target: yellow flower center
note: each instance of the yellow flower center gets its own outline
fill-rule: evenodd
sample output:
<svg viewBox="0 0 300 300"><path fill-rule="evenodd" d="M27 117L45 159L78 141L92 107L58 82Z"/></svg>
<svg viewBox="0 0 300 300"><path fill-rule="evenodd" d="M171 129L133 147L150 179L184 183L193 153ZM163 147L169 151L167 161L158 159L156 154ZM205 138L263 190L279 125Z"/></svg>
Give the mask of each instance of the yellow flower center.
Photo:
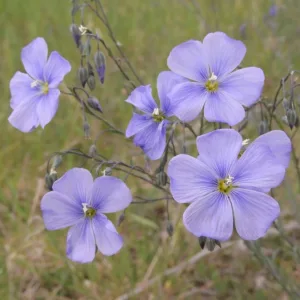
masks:
<svg viewBox="0 0 300 300"><path fill-rule="evenodd" d="M227 194L231 193L230 192L234 187L232 183L232 181L234 178L229 175L224 179L220 179L218 182L218 190L223 193Z"/></svg>
<svg viewBox="0 0 300 300"><path fill-rule="evenodd" d="M41 92L44 94L48 94L49 90L49 86L47 82L45 82L38 80L36 80L31 83L31 88L40 87Z"/></svg>
<svg viewBox="0 0 300 300"><path fill-rule="evenodd" d="M219 83L218 85L217 77L218 78L213 72L212 72L210 77L205 84L205 87L207 91L211 93L217 91Z"/></svg>
<svg viewBox="0 0 300 300"><path fill-rule="evenodd" d="M93 208L88 206L87 203L82 203L83 209L84 214L86 218L93 218L96 214L96 210Z"/></svg>
<svg viewBox="0 0 300 300"><path fill-rule="evenodd" d="M165 118L163 114L159 109L160 108L155 108L152 114L152 116L155 122L162 122Z"/></svg>

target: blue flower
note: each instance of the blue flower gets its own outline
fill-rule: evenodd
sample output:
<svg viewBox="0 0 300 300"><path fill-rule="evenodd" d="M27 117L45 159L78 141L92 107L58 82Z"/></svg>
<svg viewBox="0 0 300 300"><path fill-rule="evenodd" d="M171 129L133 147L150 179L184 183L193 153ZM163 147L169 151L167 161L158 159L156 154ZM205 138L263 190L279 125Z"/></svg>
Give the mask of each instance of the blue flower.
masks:
<svg viewBox="0 0 300 300"><path fill-rule="evenodd" d="M133 90L126 102L131 104L145 114L134 113L126 131L126 137L134 136L134 141L135 145L140 147L151 160L159 159L162 155L166 146L166 129L169 122L166 118L174 115L173 111L177 104L176 102L171 101L168 95L175 84L182 82L183 78L169 71L166 71L159 74L157 81L157 87L161 105L159 108L152 96L152 91L150 85L145 86L141 86Z"/></svg>
<svg viewBox="0 0 300 300"><path fill-rule="evenodd" d="M290 160L291 144L290 140L284 132L278 130L270 132L261 136L252 143L241 153L243 146L242 137L237 131L230 129L221 129L203 135L197 138L198 158L182 154L171 159L168 168L168 174L170 178L170 190L175 200L180 203L191 203L184 213L183 222L188 231L198 237L203 236L222 241L229 239L232 234L234 224L239 236L246 240L256 240L264 235L275 219L279 216L280 210L278 203L266 193L281 183L284 177L286 168Z"/></svg>
<svg viewBox="0 0 300 300"><path fill-rule="evenodd" d="M169 96L172 100L178 103L174 113L181 121L188 122L194 120L199 114L203 107L206 120L213 122L223 122L232 126L243 120L245 116L245 112L243 106L249 107L259 99L264 83L264 74L261 69L254 67L243 68L232 72L240 64L246 53L246 46L240 41L235 40L221 32L209 33L202 42L194 40L190 40L175 47L171 52L168 58L168 67L175 73L189 79L177 84Z"/></svg>
<svg viewBox="0 0 300 300"><path fill-rule="evenodd" d="M93 182L93 177L88 170L80 168L73 168L67 172L58 180L53 185L53 190L44 195L41 202L41 208L45 225L48 230L56 230L72 226L69 230L67 237L67 254L68 258L74 261L82 263L90 262L95 258L96 248L104 255L112 255L118 252L123 245L123 239L117 232L113 224L104 214L116 212L124 209L129 205L132 200L131 192L125 184L121 180L111 176L105 176L97 178Z"/></svg>
<svg viewBox="0 0 300 300"><path fill-rule="evenodd" d="M10 104L13 111L8 119L11 125L23 132L29 132L40 125L43 128L51 121L57 111L60 92L57 86L62 82L65 75L70 72L71 68L70 63L54 50L50 55L47 62L48 49L44 38L36 38L29 44L22 49L21 58L27 74L20 72L16 72L10 82L11 99Z"/></svg>

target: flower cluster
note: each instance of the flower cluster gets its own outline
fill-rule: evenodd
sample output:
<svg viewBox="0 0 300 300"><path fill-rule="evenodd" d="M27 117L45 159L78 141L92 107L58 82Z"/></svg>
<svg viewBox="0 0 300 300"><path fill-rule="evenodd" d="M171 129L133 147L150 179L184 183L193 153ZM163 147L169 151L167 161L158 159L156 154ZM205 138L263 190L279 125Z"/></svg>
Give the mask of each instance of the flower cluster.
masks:
<svg viewBox="0 0 300 300"><path fill-rule="evenodd" d="M167 172L170 180L169 187L174 200L180 203L190 203L183 216L183 222L188 231L200 238L224 241L230 238L234 227L241 238L247 240L256 240L264 235L275 219L279 216L280 210L278 203L267 193L282 182L290 159L291 141L283 131L274 130L262 135L249 145L242 138L241 134L233 129L228 128L211 131L197 137L196 143L199 154L197 158L184 154L177 155L174 148L174 156L168 163ZM245 107L250 107L259 100L264 82L264 72L256 67L238 68L246 53L245 45L221 32L207 34L202 42L194 40L187 41L175 47L170 53L167 61L170 71L162 71L157 78L157 89L160 105L152 97L151 85L142 85L133 90L126 101L134 106L137 111L133 113L125 134L127 138L133 137L134 144L142 149L150 160L157 160L164 156L158 170L165 176L163 185L169 183L164 168L167 163L168 146L167 137L170 126L181 124L189 127L196 137L190 122L197 118L202 110L204 118L210 122L224 123L232 127L245 119ZM45 225L48 230L54 230L70 227L67 237L67 255L71 260L82 263L90 262L94 259L97 248L103 255L113 255L121 249L123 240L116 230L113 224L104 214L124 210L132 201L131 192L123 181L111 175L113 166L105 175L94 180L90 172L86 169L74 168L68 171L59 179L51 183L51 191L45 194L41 202L41 208ZM9 122L18 129L24 132L30 132L38 126L43 127L50 122L57 110L60 92L58 88L64 77L71 69L70 63L54 51L47 60L47 45L43 38L37 38L22 50L22 59L26 73L16 72L10 83L12 113L9 118ZM102 83L104 82L105 60L99 49L94 60ZM88 97L87 105L102 113L101 105L92 97ZM87 70L81 68L80 77L83 88L77 88L84 91ZM96 149L94 144L91 152L87 157L95 158ZM75 33L75 40L78 47L81 41ZM119 165L110 161L105 162L111 165ZM122 163L131 170L135 168ZM73 36L77 29L73 26ZM90 89L95 85L89 82ZM74 97L78 100L78 96L75 91Z"/></svg>

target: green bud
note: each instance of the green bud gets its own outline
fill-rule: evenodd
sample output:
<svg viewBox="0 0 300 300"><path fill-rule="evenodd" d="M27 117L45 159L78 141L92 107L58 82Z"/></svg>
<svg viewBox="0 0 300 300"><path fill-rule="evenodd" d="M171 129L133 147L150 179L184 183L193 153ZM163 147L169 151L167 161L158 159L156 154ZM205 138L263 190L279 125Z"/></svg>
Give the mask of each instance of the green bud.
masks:
<svg viewBox="0 0 300 300"><path fill-rule="evenodd" d="M72 34L72 36L77 47L78 48L80 47L81 43L81 34L79 29L77 25L73 23L72 25L71 23L70 30Z"/></svg>
<svg viewBox="0 0 300 300"><path fill-rule="evenodd" d="M286 113L288 124L291 129L296 125L297 121L297 115L295 110L293 109L289 109Z"/></svg>
<svg viewBox="0 0 300 300"><path fill-rule="evenodd" d="M53 161L51 169L55 170L55 169L59 167L62 162L62 155L55 155L53 159Z"/></svg>
<svg viewBox="0 0 300 300"><path fill-rule="evenodd" d="M96 84L94 75L92 75L88 77L87 83L90 89L90 90L94 90L95 88L95 86Z"/></svg>
<svg viewBox="0 0 300 300"><path fill-rule="evenodd" d="M90 126L86 120L83 125L84 134L86 139L89 139L90 137Z"/></svg>
<svg viewBox="0 0 300 300"><path fill-rule="evenodd" d="M161 171L157 173L156 176L156 183L161 186L165 186L167 183L168 176L167 175L164 171Z"/></svg>
<svg viewBox="0 0 300 300"><path fill-rule="evenodd" d="M78 71L79 78L83 88L84 87L85 87L86 82L87 84L88 76L88 70L84 67L80 67Z"/></svg>
<svg viewBox="0 0 300 300"><path fill-rule="evenodd" d="M48 172L45 176L45 180L47 188L51 191L52 191L52 187L54 183L57 179L57 174L56 172L52 172L49 174Z"/></svg>
<svg viewBox="0 0 300 300"><path fill-rule="evenodd" d="M94 61L96 69L97 72L100 80L102 84L104 83L106 67L106 62L104 54L100 51L97 51L94 56Z"/></svg>

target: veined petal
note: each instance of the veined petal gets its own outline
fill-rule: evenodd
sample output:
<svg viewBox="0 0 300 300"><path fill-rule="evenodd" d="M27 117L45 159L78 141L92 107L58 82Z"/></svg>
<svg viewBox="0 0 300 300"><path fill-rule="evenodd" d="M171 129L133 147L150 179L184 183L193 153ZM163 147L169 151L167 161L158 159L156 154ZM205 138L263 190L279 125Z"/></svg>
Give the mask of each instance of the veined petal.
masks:
<svg viewBox="0 0 300 300"><path fill-rule="evenodd" d="M249 145L248 149L253 146L257 144L262 144L268 146L272 153L275 157L277 159L275 159L274 163L279 163L282 165L286 168L288 167L290 160L290 155L292 148L291 141L285 132L280 130L275 130L268 132L258 137L254 142Z"/></svg>
<svg viewBox="0 0 300 300"><path fill-rule="evenodd" d="M238 233L242 239L247 240L255 240L264 236L274 220L279 216L280 212L280 208L277 202L273 198L266 194L252 190L242 189L234 189L230 195L230 199L232 204L235 222L235 226Z"/></svg>
<svg viewBox="0 0 300 300"><path fill-rule="evenodd" d="M219 129L200 136L197 139L197 147L199 154L198 159L214 170L218 174L219 178L224 178L229 175L229 171L236 162L240 151L242 146L242 138L240 134L236 131L232 129Z"/></svg>
<svg viewBox="0 0 300 300"><path fill-rule="evenodd" d="M185 122L189 122L193 120L198 116L202 109L204 104L209 96L204 87L197 83L187 82L183 83L177 84L169 95L170 102L172 103L172 111L174 115L178 117L181 121Z"/></svg>
<svg viewBox="0 0 300 300"><path fill-rule="evenodd" d="M272 153L269 148L265 145L259 143L255 143L249 148L245 151L241 157L233 167L229 174L234 178L233 184L241 188L245 188L259 190L266 192L275 187L279 185L282 181L284 177L285 173L285 169L282 165L274 163L275 159Z"/></svg>
<svg viewBox="0 0 300 300"><path fill-rule="evenodd" d="M43 129L52 119L56 113L58 108L60 91L58 90L60 89L49 89L48 93L42 95L40 100L37 106L37 112L39 119L40 124Z"/></svg>
<svg viewBox="0 0 300 300"><path fill-rule="evenodd" d="M103 176L98 178L94 181L93 186L91 193L91 203L92 207L96 209L101 213L111 213L119 211L124 209L129 206L132 200L132 196L130 191L126 184L121 180L112 176Z"/></svg>
<svg viewBox="0 0 300 300"><path fill-rule="evenodd" d="M233 217L231 205L229 200L226 195L218 192L213 193L208 195L200 200L193 202L185 211L183 215L183 222L188 231L198 237L203 236L222 241L228 240L232 234L233 228Z"/></svg>
<svg viewBox="0 0 300 300"><path fill-rule="evenodd" d="M33 97L33 96L38 94L38 90L36 88L32 88L30 84L34 81L33 80L29 75L18 71L14 75L10 82L10 88L11 96L10 105L12 109L15 109L19 104L28 100Z"/></svg>
<svg viewBox="0 0 300 300"><path fill-rule="evenodd" d="M231 72L240 64L244 57L246 52L246 48L244 44L240 41L231 38L222 32L216 32L214 33L210 33L204 38L203 43L203 48L212 72L218 77L221 77Z"/></svg>
<svg viewBox="0 0 300 300"><path fill-rule="evenodd" d="M96 248L95 240L94 235L92 224L92 220L88 219L89 218L84 218L75 225L69 229L67 237L67 247L66 254L67 252L67 257L73 261L81 263L87 263L92 262L95 256Z"/></svg>
<svg viewBox="0 0 300 300"><path fill-rule="evenodd" d="M155 160L159 159L162 155L166 146L166 127L169 121L165 120L159 123L153 121L150 125L146 127L135 135L134 141L135 145L141 147L145 153L151 160Z"/></svg>
<svg viewBox="0 0 300 300"><path fill-rule="evenodd" d="M43 197L41 201L41 207L43 218L45 225L46 229L51 230L55 230L65 228L75 224L84 216L83 212L82 207L79 206L77 202L67 196L57 192L53 191L46 193Z"/></svg>
<svg viewBox="0 0 300 300"><path fill-rule="evenodd" d="M8 119L8 120L12 126L23 132L29 132L38 127L39 123L39 121L37 113L37 106L39 102L40 98L40 95L36 94L38 95L34 95L30 98L16 106L16 107L11 114Z"/></svg>
<svg viewBox="0 0 300 300"><path fill-rule="evenodd" d="M22 49L21 55L21 59L23 63L25 69L28 74L35 79L43 81L44 80L43 73L44 66L46 65L47 58L48 52L48 48L46 43L44 39L40 37L38 37Z"/></svg>
<svg viewBox="0 0 300 300"><path fill-rule="evenodd" d="M169 95L172 90L176 85L180 83L187 82L187 79L184 78L170 71L164 71L159 74L157 81L157 89L161 104L161 108L163 112L166 116L172 116L173 114L173 103L172 99L169 98Z"/></svg>
<svg viewBox="0 0 300 300"><path fill-rule="evenodd" d="M117 253L122 247L123 245L123 238L119 235L111 221L106 218L106 216L99 214L97 214L93 219L93 228L94 234L96 241L97 246L99 251L104 255L110 256Z"/></svg>
<svg viewBox="0 0 300 300"><path fill-rule="evenodd" d="M204 113L205 118L210 122L221 122L229 124L231 126L235 125L243 120L245 116L245 111L241 104L231 98L229 94L228 94L223 91L219 90L218 92L214 93L210 93L205 104Z"/></svg>
<svg viewBox="0 0 300 300"><path fill-rule="evenodd" d="M53 186L53 190L65 195L72 199L82 208L82 203L89 203L90 201L89 197L93 186L93 178L91 174L88 170L81 168L73 168L65 173L61 178L54 182Z"/></svg>
<svg viewBox="0 0 300 300"><path fill-rule="evenodd" d="M200 82L204 83L207 78L209 73L206 54L204 50L201 42L196 40L189 40L173 48L170 53L167 62L168 66L173 72L186 78Z"/></svg>
<svg viewBox="0 0 300 300"><path fill-rule="evenodd" d="M133 90L126 101L126 102L131 104L133 105L140 110L146 113L152 114L155 108L157 108L157 105L154 100L152 96L152 90L150 85L145 85L147 86L140 86Z"/></svg>
<svg viewBox="0 0 300 300"><path fill-rule="evenodd" d="M135 113L133 113L133 116L129 123L127 128L126 131L126 137L128 138L134 135L140 131L141 131L146 127L152 124L153 123L153 119L152 116L146 115L142 115Z"/></svg>
<svg viewBox="0 0 300 300"><path fill-rule="evenodd" d="M260 68L252 67L247 67L249 68L244 68L233 72L224 78L219 87L227 93L230 94L231 98L235 100L243 105L248 107L255 103L259 98L261 94L263 88L264 82L265 77L263 72Z"/></svg>
<svg viewBox="0 0 300 300"><path fill-rule="evenodd" d="M197 201L202 201L202 198L211 193L216 191L217 185L217 175L213 173L201 162L195 158L185 154L180 154L171 159L169 163L167 172L170 179L170 190L174 199L180 203L187 203Z"/></svg>
<svg viewBox="0 0 300 300"><path fill-rule="evenodd" d="M52 88L57 88L59 84L63 81L65 75L71 71L71 66L69 62L64 58L56 51L52 51L50 55L48 60L45 66L43 71L44 77L44 81L48 83L49 84L49 88L54 89Z"/></svg>

